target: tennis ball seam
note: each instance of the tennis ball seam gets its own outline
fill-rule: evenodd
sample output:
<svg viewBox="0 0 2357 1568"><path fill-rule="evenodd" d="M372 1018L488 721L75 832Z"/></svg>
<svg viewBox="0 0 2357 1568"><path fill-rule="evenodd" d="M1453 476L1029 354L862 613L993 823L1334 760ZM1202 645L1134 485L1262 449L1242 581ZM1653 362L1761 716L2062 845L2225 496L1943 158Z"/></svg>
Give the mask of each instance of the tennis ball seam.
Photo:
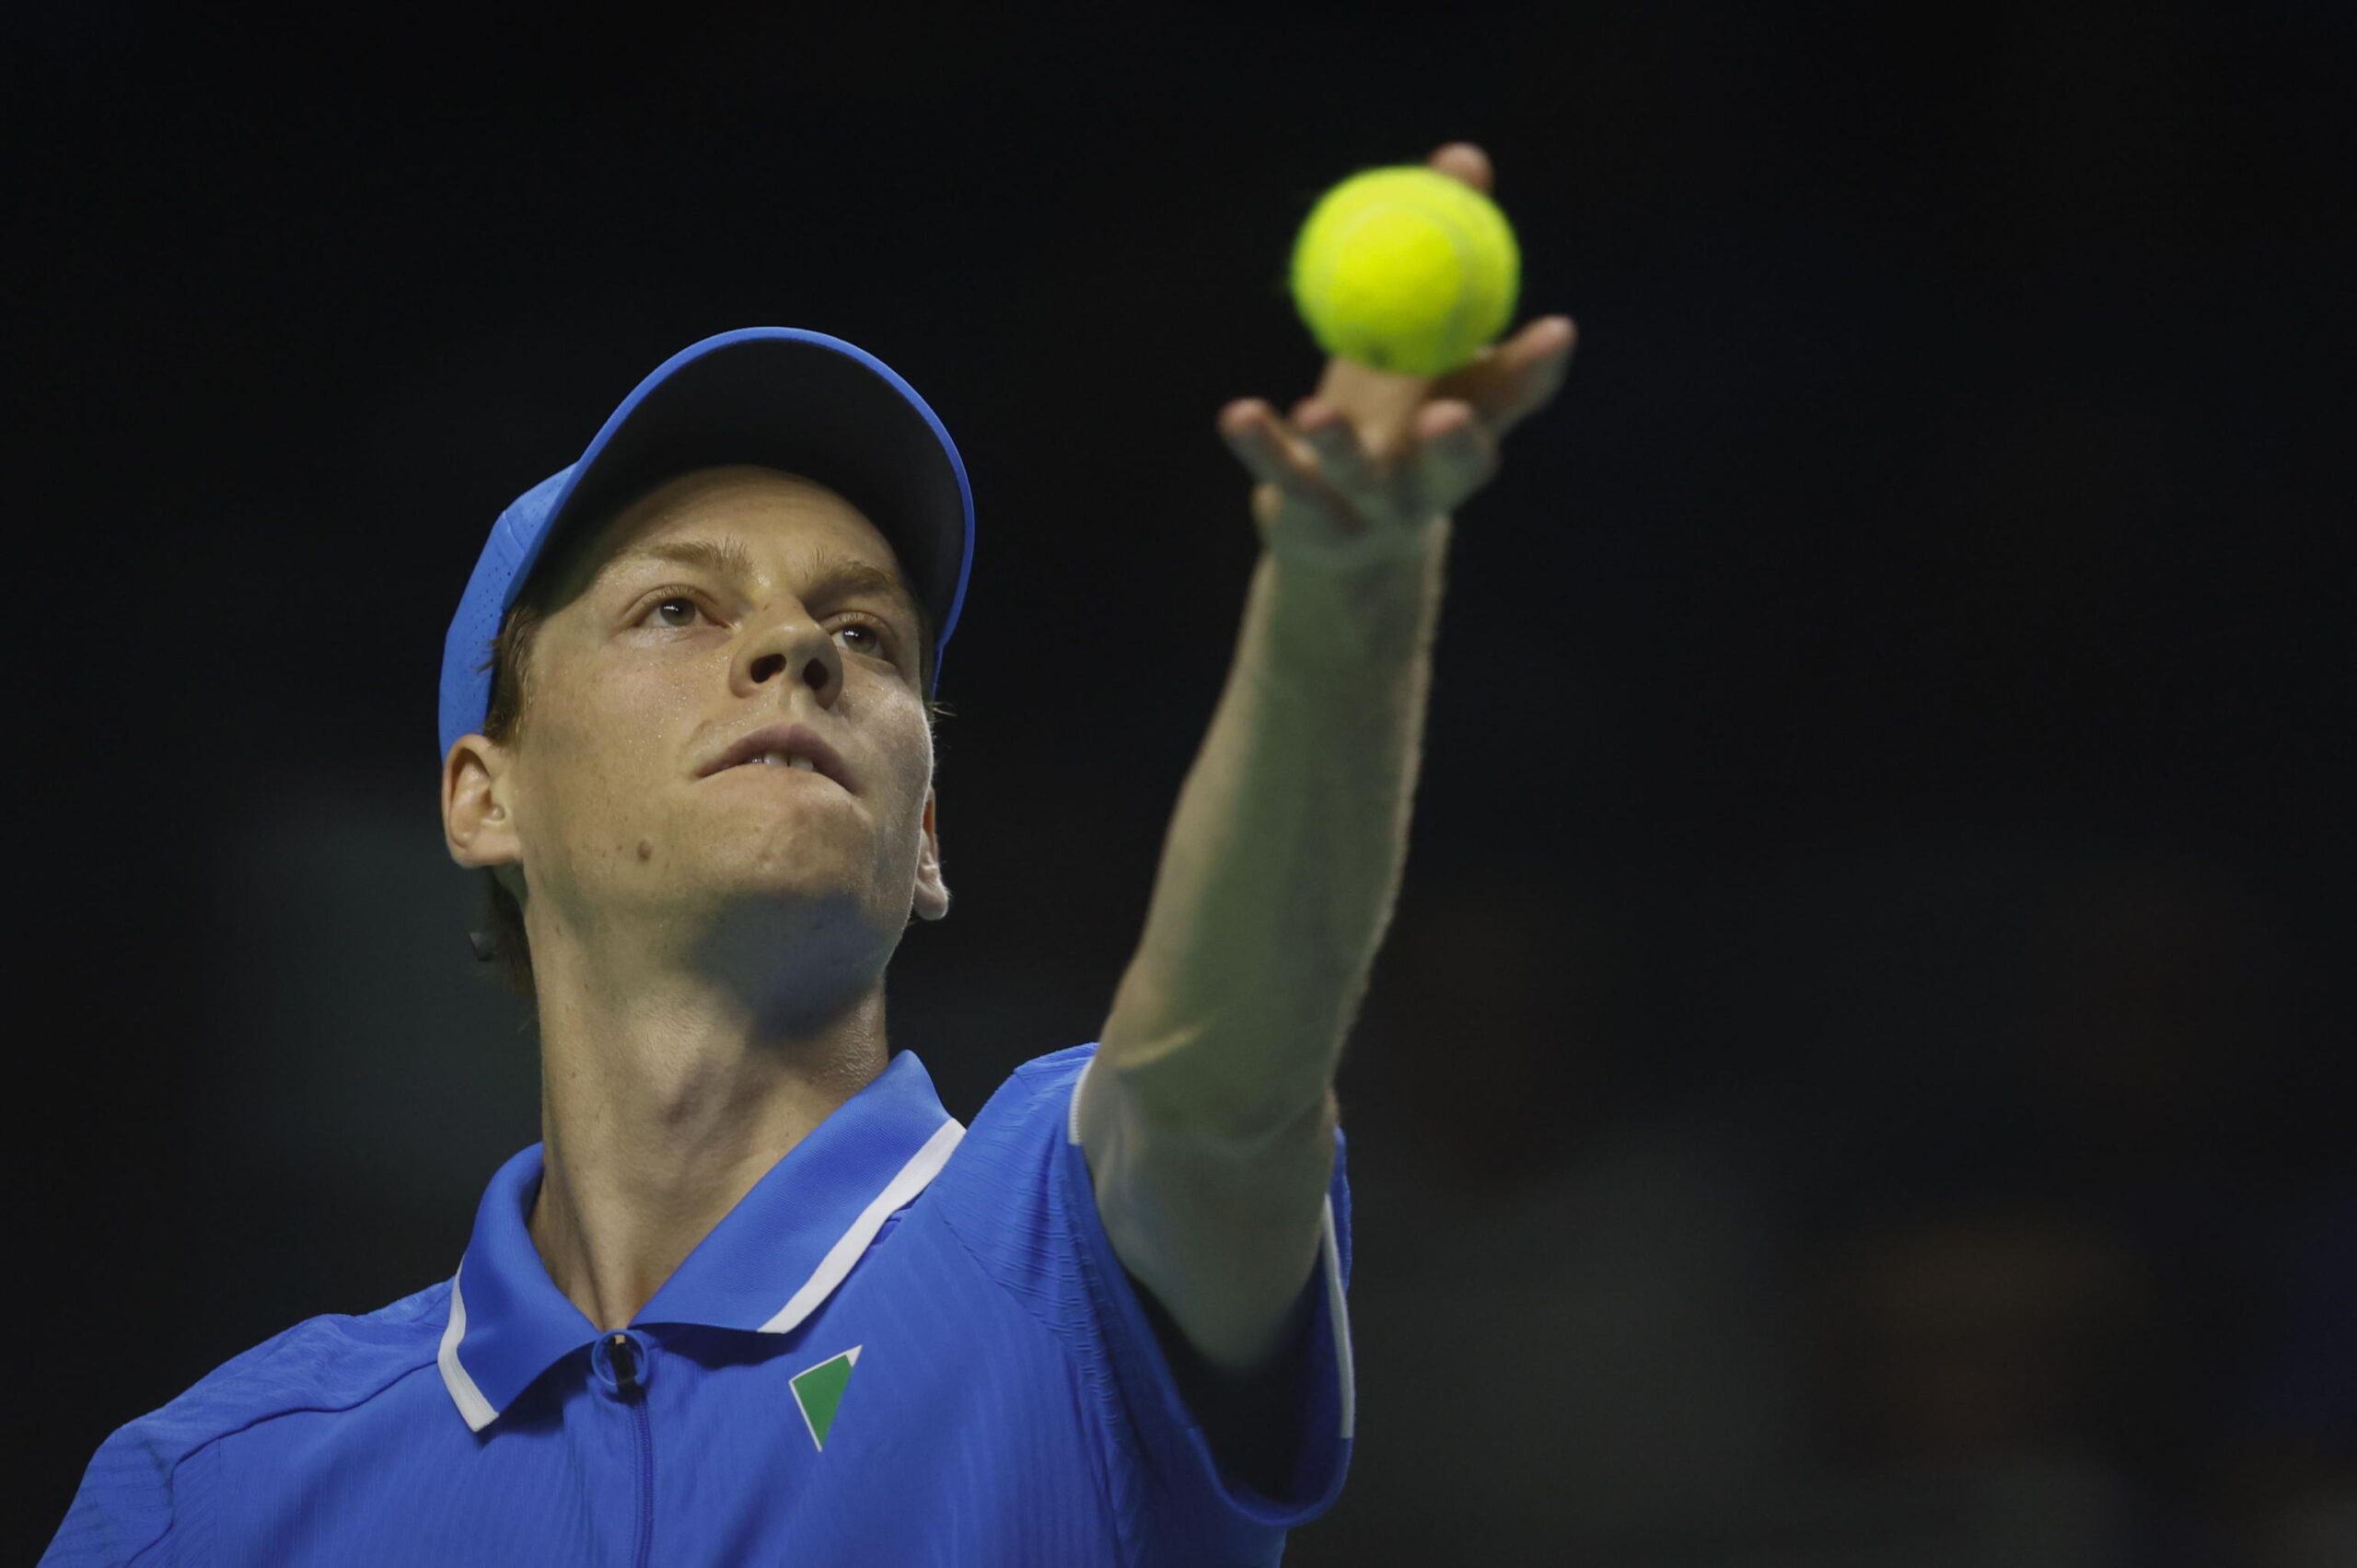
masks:
<svg viewBox="0 0 2357 1568"><path fill-rule="evenodd" d="M1466 334L1475 294L1470 285L1479 259L1469 249L1464 226L1446 203L1428 192L1411 189L1402 192L1395 206L1425 220L1442 238L1454 258L1457 285L1449 313L1443 319L1439 335L1446 341L1456 341ZM1354 232L1391 215L1385 208L1374 208L1355 215L1336 240L1337 250L1346 250Z"/></svg>
<svg viewBox="0 0 2357 1568"><path fill-rule="evenodd" d="M1519 290L1519 252L1511 226L1484 192L1462 180L1447 188L1432 182L1455 178L1419 165L1362 169L1321 195L1296 236L1290 275L1296 308L1316 339L1330 352L1384 368L1436 377L1471 360L1504 329ZM1368 223L1404 216L1427 232L1434 231L1452 274L1439 314L1422 319L1387 321L1352 313L1354 308L1383 308L1380 285L1350 268L1353 240Z"/></svg>

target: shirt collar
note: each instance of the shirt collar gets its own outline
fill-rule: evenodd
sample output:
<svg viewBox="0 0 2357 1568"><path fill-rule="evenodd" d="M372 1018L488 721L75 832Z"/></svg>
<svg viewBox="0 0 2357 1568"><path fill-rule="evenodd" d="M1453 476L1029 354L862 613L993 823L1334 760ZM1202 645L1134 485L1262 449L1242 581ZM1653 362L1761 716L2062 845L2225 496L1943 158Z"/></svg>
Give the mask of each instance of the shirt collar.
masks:
<svg viewBox="0 0 2357 1568"><path fill-rule="evenodd" d="M819 1306L849 1272L892 1213L910 1202L946 1161L966 1129L943 1109L928 1074L913 1051L893 1055L883 1072L822 1121L772 1166L681 1262L632 1324L688 1323L771 1333L789 1332ZM505 1162L487 1186L453 1288L438 1361L445 1386L470 1429L480 1432L554 1361L598 1339L598 1329L554 1285L529 1237L526 1223L543 1169L543 1145L536 1143Z"/></svg>

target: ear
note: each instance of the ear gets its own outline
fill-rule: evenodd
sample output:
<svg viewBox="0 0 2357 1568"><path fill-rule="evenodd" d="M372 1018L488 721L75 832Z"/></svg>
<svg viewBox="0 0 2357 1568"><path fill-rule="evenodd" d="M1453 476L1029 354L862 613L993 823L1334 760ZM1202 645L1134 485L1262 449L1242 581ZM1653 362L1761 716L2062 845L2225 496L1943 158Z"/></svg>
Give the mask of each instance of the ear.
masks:
<svg viewBox="0 0 2357 1568"><path fill-rule="evenodd" d="M950 904L950 894L942 875L935 816L937 789L929 786L923 813L923 842L915 880L913 912L925 920L937 921L946 916Z"/></svg>
<svg viewBox="0 0 2357 1568"><path fill-rule="evenodd" d="M446 761L442 781L442 810L447 850L457 864L472 868L520 864L520 843L516 833L511 804L513 753L478 734L468 734L455 742Z"/></svg>

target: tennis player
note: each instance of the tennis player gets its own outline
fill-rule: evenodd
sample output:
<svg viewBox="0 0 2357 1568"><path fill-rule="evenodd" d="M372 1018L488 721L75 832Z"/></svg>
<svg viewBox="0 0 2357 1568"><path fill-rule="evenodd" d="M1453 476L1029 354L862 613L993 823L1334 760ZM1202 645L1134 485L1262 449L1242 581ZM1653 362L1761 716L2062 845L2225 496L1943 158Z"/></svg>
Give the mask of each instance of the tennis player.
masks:
<svg viewBox="0 0 2357 1568"><path fill-rule="evenodd" d="M1570 358L1571 323L1549 318L1435 383L1333 364L1289 420L1255 399L1224 408L1217 427L1252 477L1258 558L1233 669L1171 823L1143 936L1096 1040L1020 1065L966 1127L945 1112L921 1061L887 1044L885 970L910 922L948 914L934 784L937 678L970 576L975 515L962 460L933 410L873 355L825 333L770 327L721 333L677 354L631 392L582 454L497 518L449 629L440 685L441 806L450 855L485 878L491 916L477 942L537 1005L544 1136L493 1175L452 1276L376 1312L312 1318L238 1357L103 1442L43 1562L55 1564L1266 1564L1339 1494L1353 1442L1348 1194L1333 1076L1399 882L1453 511L1494 474L1501 436L1552 398ZM1433 164L1487 188L1480 149L1453 143Z"/></svg>

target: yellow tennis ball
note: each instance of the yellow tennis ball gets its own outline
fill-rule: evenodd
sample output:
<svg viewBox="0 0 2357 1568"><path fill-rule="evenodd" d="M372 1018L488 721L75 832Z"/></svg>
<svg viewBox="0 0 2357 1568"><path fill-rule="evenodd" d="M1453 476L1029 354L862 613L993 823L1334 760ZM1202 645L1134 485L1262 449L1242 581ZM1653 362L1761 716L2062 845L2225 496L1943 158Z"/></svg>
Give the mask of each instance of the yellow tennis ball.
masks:
<svg viewBox="0 0 2357 1568"><path fill-rule="evenodd" d="M1298 232L1291 260L1290 285L1296 306L1311 334L1326 352L1379 370L1432 377L1463 366L1497 337L1513 315L1519 285L1519 256L1515 236L1504 214L1487 195L1462 180L1424 165L1370 168L1341 181L1319 198Z"/></svg>

